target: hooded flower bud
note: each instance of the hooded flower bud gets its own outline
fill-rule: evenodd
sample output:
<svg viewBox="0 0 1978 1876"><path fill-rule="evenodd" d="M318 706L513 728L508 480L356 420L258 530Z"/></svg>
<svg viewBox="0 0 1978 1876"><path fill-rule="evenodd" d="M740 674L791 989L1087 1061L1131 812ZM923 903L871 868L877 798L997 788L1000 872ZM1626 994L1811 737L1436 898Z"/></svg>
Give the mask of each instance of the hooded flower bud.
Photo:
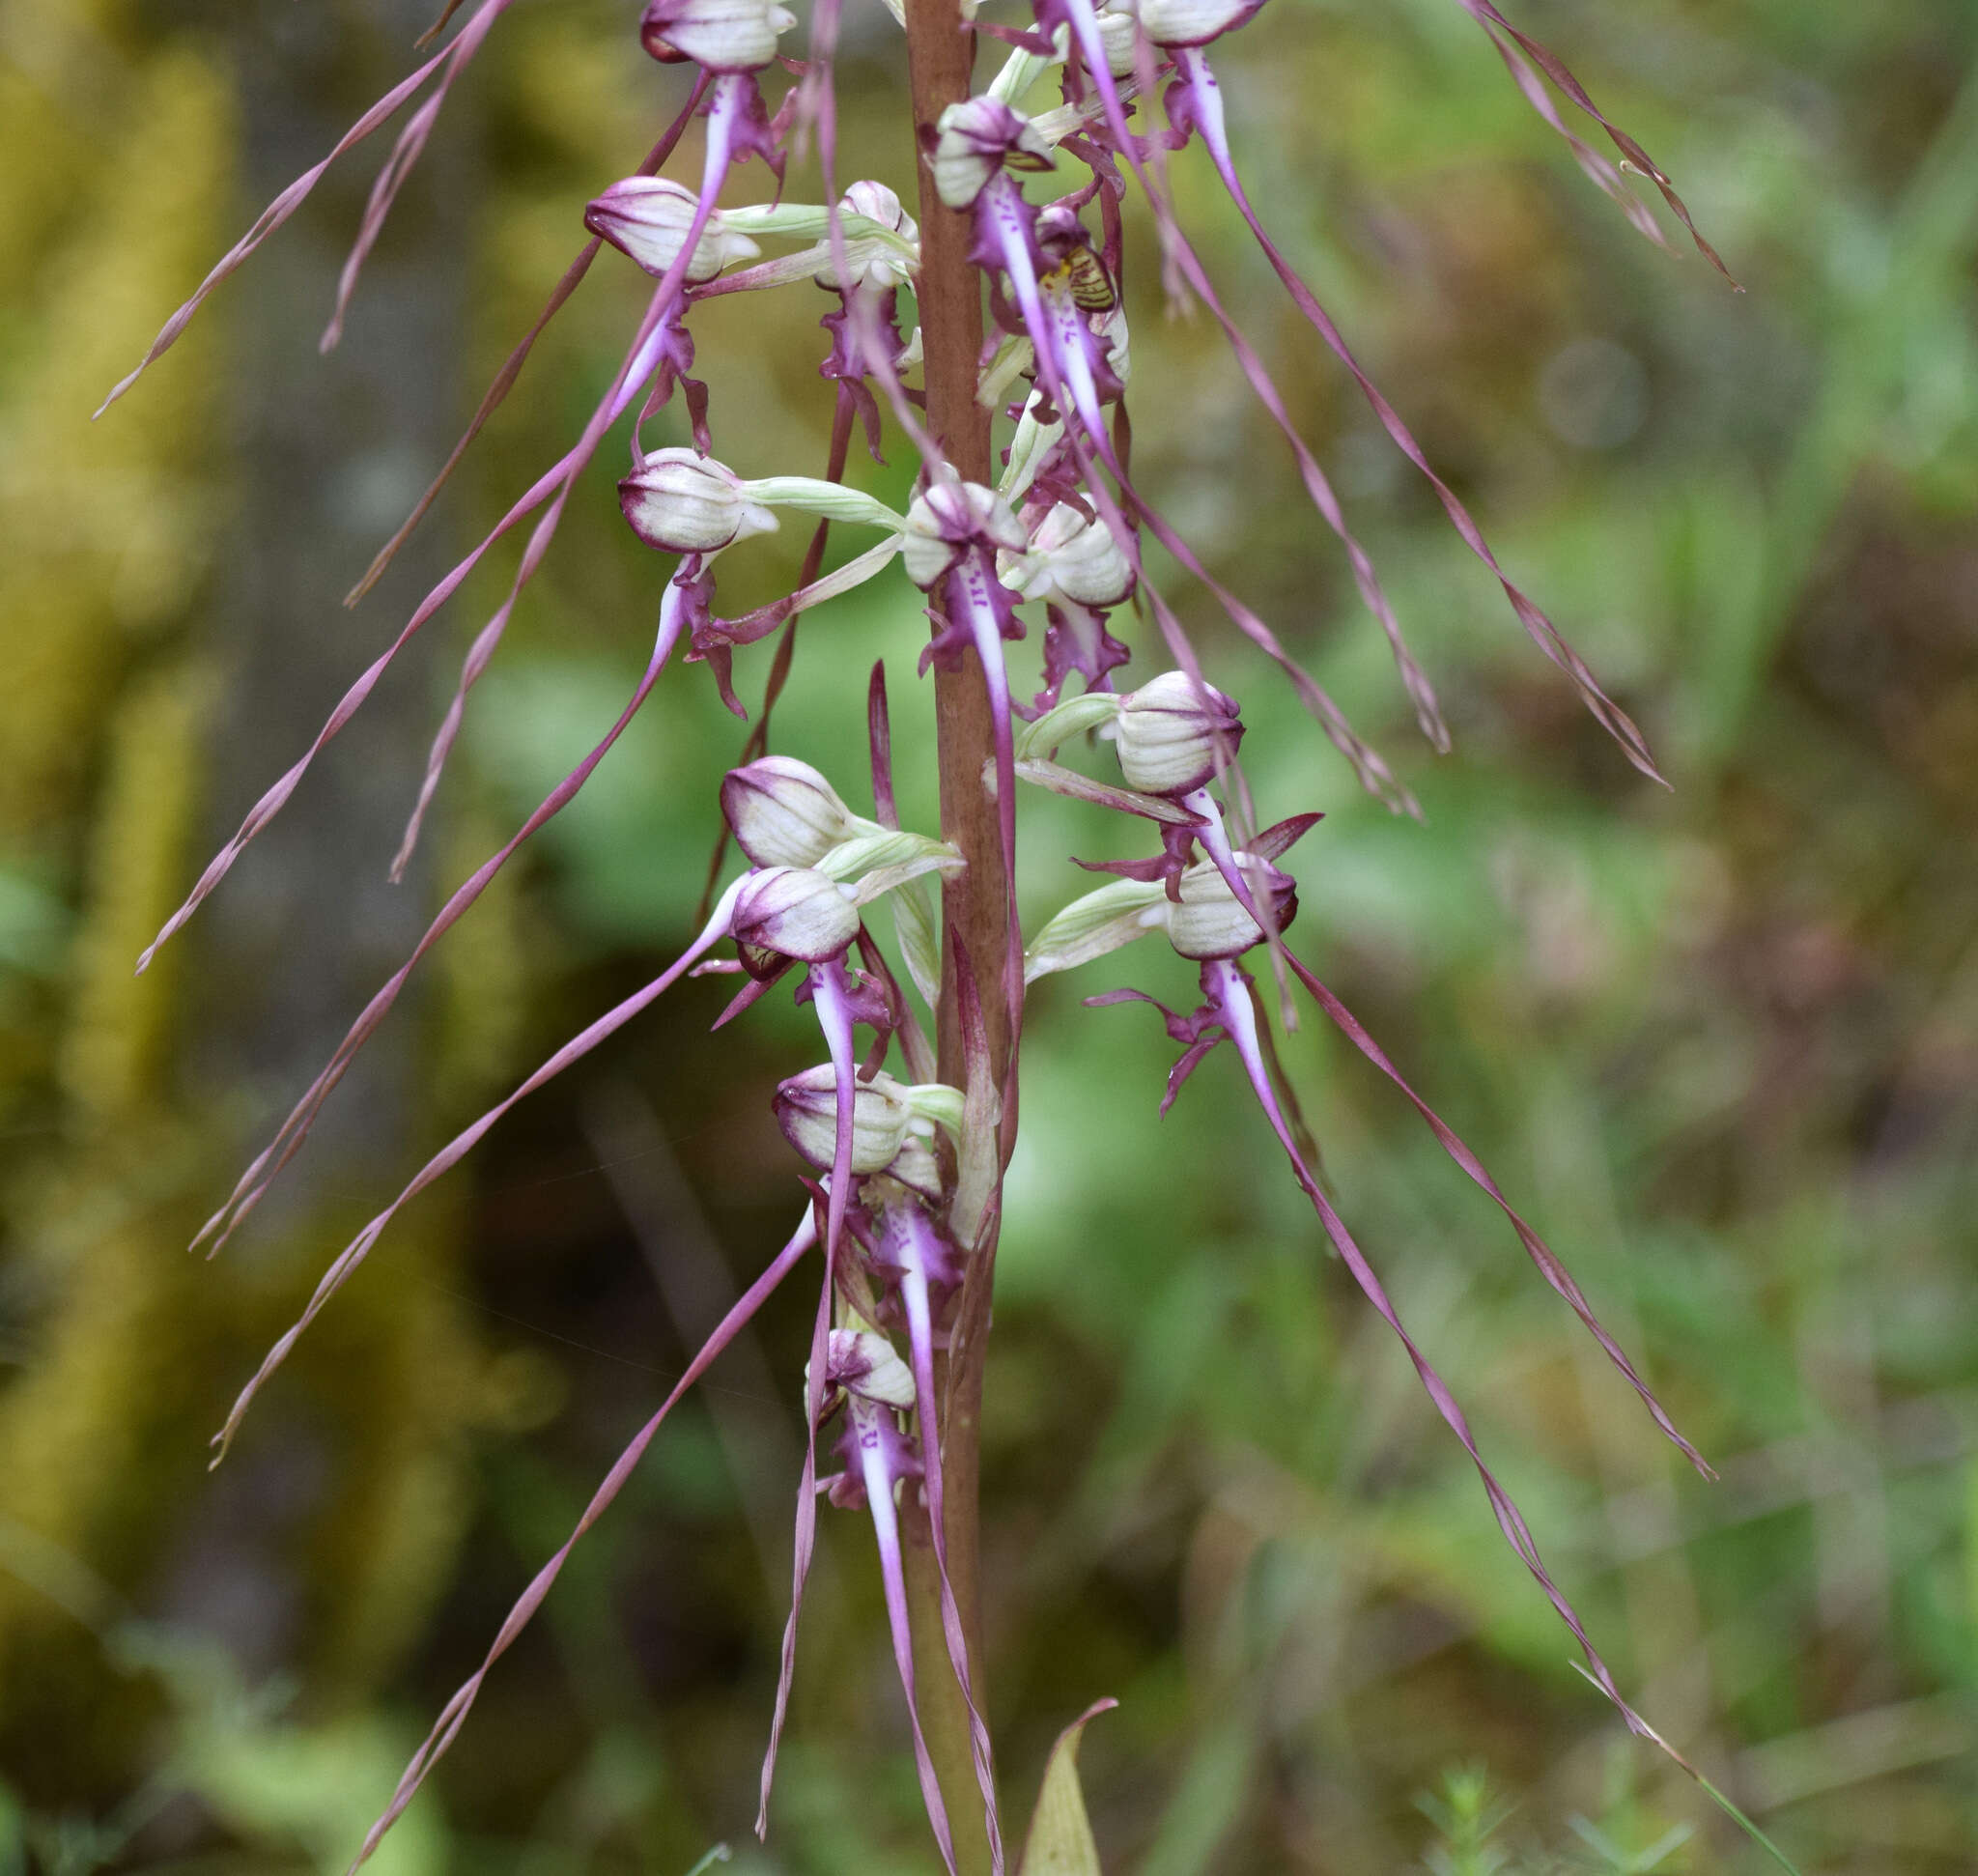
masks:
<svg viewBox="0 0 1978 1876"><path fill-rule="evenodd" d="M1178 884L1179 902L1167 905L1167 928L1171 943L1180 955L1199 960L1237 957L1263 938L1261 927L1237 899L1229 884L1212 861L1200 863L1184 871ZM1277 929L1283 930L1293 921L1297 910L1295 880L1257 856L1238 850L1232 859L1254 900L1268 903Z"/></svg>
<svg viewBox="0 0 1978 1876"><path fill-rule="evenodd" d="M918 229L916 220L906 213L896 192L882 183L866 180L854 183L841 196L839 207L848 213L857 214L890 230L908 243L918 244ZM870 238L847 242L852 285L889 291L908 282L912 274L904 256L887 249ZM818 283L837 291L842 286L833 260L816 272Z"/></svg>
<svg viewBox="0 0 1978 1876"><path fill-rule="evenodd" d="M795 15L773 0L649 0L640 20L640 40L651 56L664 63L695 62L712 73L758 71L776 58L777 37L797 24Z"/></svg>
<svg viewBox="0 0 1978 1876"><path fill-rule="evenodd" d="M937 584L973 542L981 541L992 548L1020 554L1029 544L1025 530L1005 499L981 484L946 481L935 483L916 497L908 512L903 538L903 563L910 579L924 590Z"/></svg>
<svg viewBox="0 0 1978 1876"><path fill-rule="evenodd" d="M663 278L680 253L696 213L696 196L679 184L665 179L636 176L613 185L586 207L583 220L592 233L612 243L654 278ZM685 278L695 285L713 279L729 265L756 257L761 250L753 241L725 227L720 211L712 213L695 246Z"/></svg>
<svg viewBox="0 0 1978 1876"><path fill-rule="evenodd" d="M774 1101L777 1120L790 1145L814 1167L828 1172L834 1165L836 1141L837 1097L834 1070L827 1063L780 1083ZM851 1171L859 1176L886 1171L905 1143L915 1115L904 1086L881 1069L871 1080L859 1082L855 1088Z"/></svg>
<svg viewBox="0 0 1978 1876"><path fill-rule="evenodd" d="M868 830L868 825L851 813L825 777L808 764L789 756L766 755L726 775L720 790L723 813L740 848L756 867L805 867L814 866L835 847Z"/></svg>
<svg viewBox="0 0 1978 1876"><path fill-rule="evenodd" d="M1164 48L1190 47L1205 44L1227 32L1246 23L1261 7L1264 0L1138 0L1138 15L1150 41Z"/></svg>
<svg viewBox="0 0 1978 1876"><path fill-rule="evenodd" d="M789 958L814 963L840 956L856 939L862 920L848 891L823 873L800 867L778 867L753 872L744 881L733 907L729 929L740 947L745 966L757 977L773 976Z"/></svg>
<svg viewBox="0 0 1978 1876"><path fill-rule="evenodd" d="M1084 515L1065 502L1056 503L1037 526L1023 555L999 554L999 576L1027 599L1063 599L1085 607L1109 608L1122 603L1134 587L1134 573L1103 520Z"/></svg>
<svg viewBox="0 0 1978 1876"><path fill-rule="evenodd" d="M947 107L936 124L936 140L929 161L940 198L951 210L970 208L992 177L1003 166L1039 171L1053 166L1050 150L1030 122L1001 99L985 93Z"/></svg>
<svg viewBox="0 0 1978 1876"><path fill-rule="evenodd" d="M1159 675L1121 699L1116 746L1123 777L1130 787L1150 794L1178 797L1205 784L1234 751L1243 730L1234 699L1176 669Z"/></svg>
<svg viewBox="0 0 1978 1876"><path fill-rule="evenodd" d="M839 1386L862 1399L902 1411L911 1411L916 1403L916 1387L910 1371L884 1335L867 1330L833 1329L829 1334L826 1370L828 1384Z"/></svg>
<svg viewBox="0 0 1978 1876"><path fill-rule="evenodd" d="M770 510L749 499L738 477L724 466L687 447L667 447L646 456L640 469L619 482L619 497L626 520L644 544L660 551L680 554L716 552L742 537L776 530L779 523Z"/></svg>
<svg viewBox="0 0 1978 1876"><path fill-rule="evenodd" d="M1108 4L1100 9L1096 17L1110 71L1116 79L1133 76L1136 67L1136 19L1133 0L1108 0Z"/></svg>

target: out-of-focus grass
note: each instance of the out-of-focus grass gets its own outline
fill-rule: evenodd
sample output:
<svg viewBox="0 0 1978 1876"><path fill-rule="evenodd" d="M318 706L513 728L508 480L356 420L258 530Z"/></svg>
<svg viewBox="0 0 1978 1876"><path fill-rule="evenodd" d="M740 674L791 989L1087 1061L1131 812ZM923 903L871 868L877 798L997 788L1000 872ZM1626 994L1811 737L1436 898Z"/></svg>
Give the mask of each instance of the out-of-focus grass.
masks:
<svg viewBox="0 0 1978 1876"><path fill-rule="evenodd" d="M1419 825L1370 803L1293 701L1181 580L1167 583L1251 725L1244 753L1264 813L1327 811L1297 854L1300 945L1542 1230L1722 1478L1692 1477L1401 1100L1311 1013L1284 1046L1340 1200L1630 1694L1810 1871L1956 1871L1978 1841L1978 1371L1972 1228L1978 1117L1977 371L1969 314L1978 214L1978 35L1960 5L1554 4L1521 13L1665 166L1748 292L1640 242L1517 98L1485 42L1447 0L1278 2L1217 60L1259 204L1507 561L1645 726L1673 788L1642 782L1588 721L1287 304L1191 156L1173 166L1178 202L1346 497L1456 731L1450 757L1421 748L1377 634L1206 320L1167 321L1144 227L1133 275L1135 454L1149 488L1376 739L1425 805ZM1108 1866L1164 1876L1259 1870L1757 1869L1756 1854L1569 1670L1570 1642L1498 1536L1469 1469L1319 1239L1223 1059L1155 1120L1170 1046L1147 1010L1078 1006L1121 981L1183 1002L1188 973L1150 945L1038 988L1026 1036L1025 1134L1009 1188L985 1436L992 1698L1012 1794L1027 1794L1059 1724L1107 1691L1082 1768ZM515 1120L471 1169L473 1291L535 1406L482 1453L455 1580L393 1682L357 1715L299 1718L322 1802L281 1814L273 1732L217 1733L179 1698L161 1764L224 1736L241 1760L204 1784L204 1857L243 1868L343 1854L312 1823L382 1797L368 1741L424 1721L682 1358L594 1124L600 1091L651 1116L684 1175L654 1199L670 1239L703 1219L743 1272L792 1207L765 1094L813 1045L774 1002L711 1043L721 986L699 985ZM486 1867L686 1868L715 1837L745 1836L785 1594L774 1543L807 1324L797 1295L765 1318L756 1371L685 1415L496 1675L430 1801L420 1859ZM717 819L712 782L743 734L692 671L670 681L528 864L526 1054L573 1028L683 936ZM467 375L492 372L579 239L575 204L633 161L677 87L631 59L617 16L584 6L519 12L481 75L487 193ZM513 823L588 745L634 680L664 568L629 544L598 476L473 704L463 785L489 825ZM828 1519L772 1846L736 1869L917 1871L930 1866L864 1547ZM862 798L864 673L888 659L904 811L933 821L916 596L890 582L807 619L774 739ZM816 294L711 306L695 325L720 450L745 474L822 465ZM549 338L438 525L489 515L574 429L639 289L610 255ZM905 180L885 21L854 17L844 171ZM1133 835L1046 797L1024 802L1027 917L1084 890L1062 856L1125 852ZM803 543L795 526L721 569L725 611L784 589ZM417 1270L381 1261L365 1283L413 1285ZM898 499L901 464L856 472Z"/></svg>

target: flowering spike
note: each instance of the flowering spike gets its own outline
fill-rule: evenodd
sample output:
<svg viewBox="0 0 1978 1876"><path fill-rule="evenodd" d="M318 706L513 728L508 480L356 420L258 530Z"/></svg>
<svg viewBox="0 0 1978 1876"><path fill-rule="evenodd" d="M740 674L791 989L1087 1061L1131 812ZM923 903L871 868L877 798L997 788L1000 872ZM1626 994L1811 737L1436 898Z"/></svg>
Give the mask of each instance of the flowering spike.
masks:
<svg viewBox="0 0 1978 1876"><path fill-rule="evenodd" d="M842 0L820 0L772 116L756 78L795 21L778 0L641 0L645 49L700 68L682 117L636 173L588 206L592 236L493 385L445 468L373 565L374 578L438 490L607 240L656 282L614 378L573 444L436 587L257 809L159 939L183 924L362 701L389 663L500 539L528 521L506 597L474 634L427 763L393 877L405 866L463 720L579 479L607 432L629 416L633 472L619 485L627 521L650 547L678 555L645 678L605 740L447 903L202 1233L225 1239L297 1151L354 1055L432 943L464 913L514 850L583 785L683 637L738 716L733 652L780 630L759 722L721 789L724 817L753 863L669 971L563 1047L431 1160L335 1261L235 1405L220 1452L258 1389L403 1205L460 1158L514 1102L588 1051L687 971L748 972L717 1027L789 979L815 1011L829 1059L777 1090L777 1123L815 1175L799 1236L695 1358L683 1388L810 1241L826 1249L805 1380L805 1447L791 1559L792 1591L761 1794L759 1833L787 1710L815 1529L818 1439L828 1412L843 1407L845 1469L829 1493L870 1516L926 1812L946 1867L957 1869L947 1805L973 1798L960 1761L959 1710L947 1713L937 1775L918 1697L960 1693L995 1876L1003 1876L991 1743L975 1691L965 1608L973 1507L947 1490L969 1473L1004 1174L1016 1144L1017 1064L1027 961L1031 977L1075 966L1156 929L1200 964L1203 1002L1186 1014L1156 1005L1178 1049L1162 1114L1206 1054L1234 1042L1254 1092L1320 1220L1475 1463L1503 1530L1586 1649L1600 1684L1639 1731L1515 1510L1332 1208L1251 980L1234 959L1268 943L1291 1026L1287 963L1504 1211L1545 1277L1675 1433L1567 1273L1470 1154L1283 941L1296 891L1276 863L1317 817L1262 828L1237 760L1237 706L1209 683L1173 608L1144 577L1143 529L1286 675L1366 785L1395 808L1413 799L1257 614L1211 577L1129 475L1122 162L1145 188L1175 298L1208 305L1337 536L1427 732L1448 741L1427 678L1414 663L1371 565L1259 357L1219 298L1174 215L1166 162L1196 136L1293 297L1418 464L1419 453L1242 195L1204 47L1257 12L1262 0L1031 0L1035 27L974 26L975 0L944 0L909 31L925 239L894 191L875 180L836 183L834 85ZM876 821L848 808L815 770L767 753L769 715L790 670L798 612L872 576L898 554L924 592L935 630L921 660L944 672L938 709L944 840L901 830L882 666L866 694ZM833 296L820 375L832 385L833 441L824 478L743 477L712 457L708 392L692 375L691 309L702 298L812 280ZM1120 877L1062 909L1036 933L1028 961L1014 895L1017 781L1153 820L1159 852L1090 863ZM509 0L478 0L457 39L368 115L338 151L412 104L369 198L341 281L325 343L452 85ZM880 545L823 573L824 526L815 531L795 591L736 619L717 616L709 556L768 528L781 508L878 527ZM454 1696L366 1840L367 1855L455 1736L491 1664L535 1609L569 1551L561 1549L516 1606L478 1674ZM1605 187L1620 173L1566 129L1530 59L1599 120L1569 72L1506 24L1489 0L1467 0L1527 95ZM918 495L904 517L845 484L855 422L881 462L886 411L921 455ZM1128 651L1108 631L1108 612L1142 592L1176 668L1119 695L1113 681ZM934 1556L932 1580L916 1580L923 1685L918 1689L901 1539L902 1487L923 1492ZM1645 764L1639 734L1507 580L1505 590L1533 633ZM1047 621L1042 687L1029 704L1010 697L1004 645L1025 633L1018 607L1040 603ZM862 909L893 894L906 973L940 1018L937 1054ZM155 357L226 271L294 209L321 170L294 185L174 318ZM1095 782L1051 759L1081 735L1110 739L1124 784ZM818 204L782 201L785 157L815 134L825 183ZM1040 207L1023 196L1018 171L1050 169L1060 147L1090 179ZM776 177L775 198L748 208L716 206L734 166L759 155ZM656 174L686 122L706 117L698 187ZM694 447L645 450L641 430L678 392ZM1017 49L986 93L969 97L974 31ZM1016 107L1051 65L1062 66L1063 106L1027 117ZM1169 71L1168 127L1139 134L1126 122ZM610 1499L658 1425L649 1422L593 1499L578 1536ZM978 976L1005 921L1004 981L986 1010ZM1441 482L1433 482L1463 537L1497 571L1474 526ZM989 427L996 412L1015 421L999 488ZM737 961L706 961L715 940L733 936ZM903 337L903 287L925 326ZM930 909L929 873L942 875L945 924ZM911 1083L887 1074L897 1041ZM721 875L724 839L708 870L707 898ZM802 248L757 261L770 239ZM924 390L909 392L902 374L924 369Z"/></svg>

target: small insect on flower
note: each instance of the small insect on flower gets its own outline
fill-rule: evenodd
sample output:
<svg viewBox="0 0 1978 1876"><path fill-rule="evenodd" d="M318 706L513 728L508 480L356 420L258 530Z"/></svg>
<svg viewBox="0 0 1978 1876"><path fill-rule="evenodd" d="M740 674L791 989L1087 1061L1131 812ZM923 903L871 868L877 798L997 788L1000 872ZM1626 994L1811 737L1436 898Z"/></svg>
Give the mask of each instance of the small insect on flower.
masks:
<svg viewBox="0 0 1978 1876"><path fill-rule="evenodd" d="M1081 311L1098 314L1110 312L1118 303L1117 288L1075 210L1063 202L1045 206L1036 217L1035 232L1047 270L1041 278L1060 280Z"/></svg>

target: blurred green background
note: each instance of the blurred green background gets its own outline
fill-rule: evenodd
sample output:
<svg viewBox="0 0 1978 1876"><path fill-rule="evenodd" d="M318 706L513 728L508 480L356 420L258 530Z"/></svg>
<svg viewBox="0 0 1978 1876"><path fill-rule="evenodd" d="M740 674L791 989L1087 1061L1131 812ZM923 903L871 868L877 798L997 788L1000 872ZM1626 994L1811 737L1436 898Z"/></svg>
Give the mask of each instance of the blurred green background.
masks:
<svg viewBox="0 0 1978 1876"><path fill-rule="evenodd" d="M1978 1859L1978 23L1965 0L1527 0L1518 14L1657 156L1748 292L1633 234L1449 0L1280 0L1217 56L1252 192L1515 577L1643 724L1673 787L1638 779L1526 640L1427 491L1303 327L1194 154L1173 186L1372 550L1456 731L1438 758L1418 740L1378 634L1204 319L1170 321L1144 225L1130 280L1136 462L1145 487L1350 709L1418 794L1423 824L1390 818L1188 582L1165 583L1240 699L1266 815L1328 815L1298 850L1304 950L1546 1234L1722 1479L1706 1484L1659 1440L1500 1219L1317 1017L1285 1044L1342 1206L1612 1663L1655 1722L1811 1872L1968 1870ZM0 1870L337 1871L433 1715L740 1282L795 1212L787 1153L765 1104L808 1026L779 1000L707 1035L724 991L692 984L526 1106L409 1213L260 1402L227 1465L209 1476L204 1443L334 1250L425 1155L686 937L742 730L698 672L675 671L581 797L432 958L256 1223L212 1265L183 1250L444 888L467 872L595 739L632 689L665 573L621 528L614 438L476 696L423 855L403 888L382 875L468 635L501 596L511 552L435 624L180 942L141 981L131 959L407 611L579 426L643 298L608 252L390 580L354 614L336 604L396 524L580 241L587 197L632 167L684 94L636 51L627 13L593 0L517 8L454 98L373 264L341 349L315 340L382 145L369 146L220 294L190 337L94 428L85 421L257 207L405 69L416 12L384 0L10 0L0 9ZM1077 1000L1123 981L1182 1000L1177 960L1134 951L1041 987L1030 1014L984 1433L991 1691L1010 1807L1020 1817L1056 1729L1092 1698L1120 1700L1083 1756L1107 1868L1167 1875L1554 1869L1750 1871L1761 1860L1568 1667L1571 1645L1497 1532L1400 1352L1325 1254L1230 1063L1213 1059L1159 1123L1170 1047L1146 1011ZM740 1869L892 1876L934 1868L861 1521L827 1515L768 1852L748 1837L785 1600L808 1305L800 1285L722 1361L493 1677L458 1747L380 1857L395 1872L683 1871L721 1838ZM909 823L932 824L918 595L891 577L805 622L774 739L865 805L861 696L883 655ZM710 304L694 321L720 453L744 473L820 472L828 395L814 374L825 300L808 287ZM877 8L854 13L842 75L845 174L906 185L897 36ZM1133 837L1052 800L1025 803L1030 919L1084 889L1064 856L1130 851ZM721 569L730 613L788 588L802 530L749 545Z"/></svg>

